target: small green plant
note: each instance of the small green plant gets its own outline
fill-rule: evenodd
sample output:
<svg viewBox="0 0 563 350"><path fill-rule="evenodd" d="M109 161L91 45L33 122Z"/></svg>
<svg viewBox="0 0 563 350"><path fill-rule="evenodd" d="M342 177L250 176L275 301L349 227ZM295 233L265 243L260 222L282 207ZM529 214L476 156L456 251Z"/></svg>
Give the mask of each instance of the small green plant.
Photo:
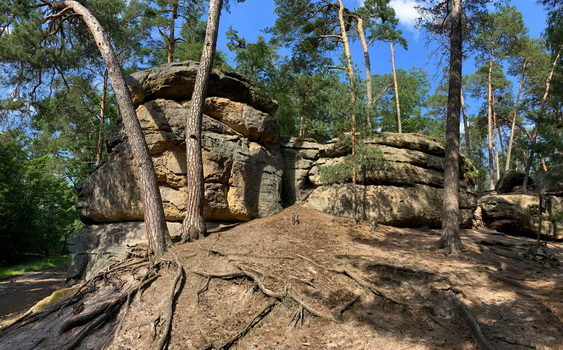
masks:
<svg viewBox="0 0 563 350"><path fill-rule="evenodd" d="M352 183L353 215L356 222L359 222L358 217L358 208L362 208L363 216L365 220L365 211L366 205L365 200L365 196L362 196L363 200L360 200L355 187L359 184L366 185L367 174L376 170L381 166L383 159L383 153L377 146L361 144L355 147L353 154L345 155L342 161L335 164L323 166L319 167L320 171L321 181L325 184L329 185L350 183L354 177L357 183Z"/></svg>
<svg viewBox="0 0 563 350"><path fill-rule="evenodd" d="M0 268L0 280L23 274L27 272L36 271L42 271L50 268L67 266L68 262L68 255L59 256L35 259L26 263L16 265L3 268Z"/></svg>

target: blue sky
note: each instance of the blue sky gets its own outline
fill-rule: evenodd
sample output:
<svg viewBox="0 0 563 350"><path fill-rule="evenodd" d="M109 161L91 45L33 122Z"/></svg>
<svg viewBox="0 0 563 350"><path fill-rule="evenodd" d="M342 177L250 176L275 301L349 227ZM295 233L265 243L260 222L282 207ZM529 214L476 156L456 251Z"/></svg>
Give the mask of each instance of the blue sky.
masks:
<svg viewBox="0 0 563 350"><path fill-rule="evenodd" d="M391 0L391 4L399 19L399 26L408 42L408 51L396 46L395 54L397 68L409 69L414 66L428 71L430 81L433 86L437 84L439 77L437 64L438 58L429 56L436 46L431 43L429 44L425 33L416 30L415 25L418 15L414 7L417 1L409 0ZM231 0L231 14L224 12L221 18L220 34L218 41L218 48L228 53L226 46L225 32L230 26L239 31L239 35L251 42L255 41L256 35L262 35L261 30L275 24L274 0L247 0L243 3L236 3ZM511 0L510 4L515 5L522 14L529 31L530 37L540 37L546 25L546 16L545 9L534 0ZM375 43L370 49L372 64L372 73L377 74L391 73L391 66L389 48L387 43ZM358 43L352 54L356 63L363 62L362 54ZM469 74L473 72L475 67L471 59L464 62L464 74ZM359 6L361 0L344 0L345 6L353 9Z"/></svg>

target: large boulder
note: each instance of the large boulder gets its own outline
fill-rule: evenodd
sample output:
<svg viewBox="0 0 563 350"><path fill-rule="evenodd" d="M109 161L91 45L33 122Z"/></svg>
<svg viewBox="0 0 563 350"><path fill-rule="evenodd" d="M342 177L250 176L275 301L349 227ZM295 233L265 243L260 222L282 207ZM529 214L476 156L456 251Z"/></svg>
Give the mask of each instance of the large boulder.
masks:
<svg viewBox="0 0 563 350"><path fill-rule="evenodd" d="M282 209L281 201L282 160L278 143L279 135L273 118L246 105L222 99L219 108L214 109L216 99L209 97L206 110L210 115L204 117L202 140L202 154L204 162L205 193L206 199L204 215L206 220L219 221L249 220L254 218L268 216ZM188 113L189 103L180 103L171 100L157 99L140 105L137 112L154 163L167 221L180 221L184 218L186 193L185 187L186 161L184 141L185 132L184 121ZM111 150L102 165L86 180L80 193L77 207L81 218L84 222L95 223L143 220L143 208L134 175L134 163L125 137L120 134L113 140ZM228 120L235 128L220 121Z"/></svg>
<svg viewBox="0 0 563 350"><path fill-rule="evenodd" d="M529 236L533 237L537 235L539 230L540 197L536 195L511 194L488 195L479 199L479 205L484 226L507 234ZM563 226L562 222L563 210L563 201L561 197L553 196L544 196L544 199L541 234L556 239L563 239Z"/></svg>
<svg viewBox="0 0 563 350"><path fill-rule="evenodd" d="M414 227L418 226L441 227L441 221L444 156L445 151L443 146L428 136L416 134L381 133L365 141L366 146L379 150L381 157L379 164L368 168L357 190L358 205L361 215L387 225ZM343 143L335 141L325 145L320 145L313 142L292 139L282 142L282 152L285 164L284 169L284 204L288 205L298 201L306 200L306 206L335 215L353 217L352 194L350 186L351 176L343 181L349 185L323 183L323 167L342 164L352 150ZM471 226L472 214L476 207L477 201L470 178L466 173L474 169L466 157L462 157L460 184L460 208L462 215L462 226L467 227Z"/></svg>
<svg viewBox="0 0 563 350"><path fill-rule="evenodd" d="M495 188L497 193L501 194L510 193L517 189L521 188L524 182L525 174L524 172L515 170L509 170L504 172L496 183ZM529 187L533 186L533 179L529 177Z"/></svg>
<svg viewBox="0 0 563 350"><path fill-rule="evenodd" d="M148 101L160 98L175 100L187 100L191 99L195 83L199 62L191 61L168 63L157 68L144 70L131 74L126 79L134 104L138 106ZM207 96L213 96L224 97L230 100L245 103L263 112L274 115L278 107L277 103L267 98L245 79L240 75L234 72L229 72L213 69L210 73Z"/></svg>
<svg viewBox="0 0 563 350"><path fill-rule="evenodd" d="M67 275L68 279L72 281L91 278L98 272L108 267L112 264L126 258L130 254L135 252L141 256L146 254L147 242L145 223L136 221L138 222L127 222L87 225L72 234L69 238L67 242L70 254L69 259L69 263ZM167 225L170 233L174 240L180 239L182 224L180 223L168 222Z"/></svg>

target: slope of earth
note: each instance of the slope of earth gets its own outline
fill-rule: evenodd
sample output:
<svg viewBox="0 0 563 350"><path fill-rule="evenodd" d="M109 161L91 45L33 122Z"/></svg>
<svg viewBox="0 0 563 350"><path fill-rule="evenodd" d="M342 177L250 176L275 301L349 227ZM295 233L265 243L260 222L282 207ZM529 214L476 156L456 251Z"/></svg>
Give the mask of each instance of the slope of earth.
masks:
<svg viewBox="0 0 563 350"><path fill-rule="evenodd" d="M460 315L462 302L480 326L484 336L494 349L563 349L563 266L522 259L533 241L474 230L462 230L465 254L447 257L433 248L439 236L438 230L400 229L380 225L374 230L366 225L354 225L351 220L335 217L296 205L268 218L259 219L214 233L199 241L177 246L173 249L184 271L178 270L174 254L168 254L158 268L154 282L146 263L132 261L123 263L81 287L81 301L42 317L42 321L30 318L0 332L0 348L69 349L69 343L81 349L156 349L167 341L170 349L476 349L476 341L466 319ZM105 315L112 315L111 305L102 313L91 312L118 298L123 303L117 316L91 327ZM549 242L549 248L556 256L563 257L563 244ZM165 337L168 321L173 314L169 338ZM141 288L134 289L136 281L146 281ZM176 295L176 303L170 304L171 295ZM172 286L181 277L178 289Z"/></svg>

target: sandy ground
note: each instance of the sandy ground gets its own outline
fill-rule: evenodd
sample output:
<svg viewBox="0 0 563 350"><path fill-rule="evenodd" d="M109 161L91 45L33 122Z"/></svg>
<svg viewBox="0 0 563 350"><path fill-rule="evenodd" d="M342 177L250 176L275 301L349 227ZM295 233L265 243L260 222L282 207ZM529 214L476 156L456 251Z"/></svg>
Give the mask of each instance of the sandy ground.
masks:
<svg viewBox="0 0 563 350"><path fill-rule="evenodd" d="M173 249L184 270L179 275L173 254L166 255L157 272L158 278L141 289L135 287L145 276L148 264L129 262L106 273L85 291L80 301L21 326L0 331L0 349L59 349L77 338L91 322L85 324L76 322L88 315L96 316L101 305L133 291L140 291L120 308L120 312L82 339L77 349L154 349L164 334L169 315L171 295L176 294L168 349L235 349L239 350L346 349L354 350L389 349L477 349L475 338L452 298L465 304L493 348L498 350L563 349L563 265L522 258L534 240L478 230L462 230L463 254L446 256L434 248L440 234L439 230L395 228L381 225L374 230L366 224L354 225L351 220L335 217L295 205L274 216L245 223ZM547 247L559 258L563 257L563 243L549 242ZM176 276L184 276L176 290L172 288ZM292 215L299 218L299 224L292 224Z"/></svg>
<svg viewBox="0 0 563 350"><path fill-rule="evenodd" d="M36 272L30 272L4 280L0 280L0 328L12 322L24 313L36 303L50 294L64 285L66 276L66 272L59 270L58 271Z"/></svg>

